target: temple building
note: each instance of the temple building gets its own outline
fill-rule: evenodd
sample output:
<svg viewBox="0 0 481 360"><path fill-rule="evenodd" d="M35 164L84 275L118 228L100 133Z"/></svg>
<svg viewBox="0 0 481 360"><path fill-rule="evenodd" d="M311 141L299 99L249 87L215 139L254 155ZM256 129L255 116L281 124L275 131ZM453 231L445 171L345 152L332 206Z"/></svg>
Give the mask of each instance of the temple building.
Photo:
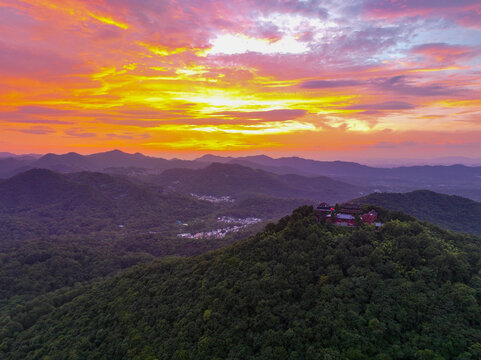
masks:
<svg viewBox="0 0 481 360"><path fill-rule="evenodd" d="M326 220L334 225L343 226L348 226L352 227L356 226L360 223L375 225L378 229L383 224L377 221L379 216L375 210L370 210L369 212L362 214L362 208L360 204L350 203L345 203L339 206L333 206L323 202L316 207L316 212L318 219L325 218Z"/></svg>

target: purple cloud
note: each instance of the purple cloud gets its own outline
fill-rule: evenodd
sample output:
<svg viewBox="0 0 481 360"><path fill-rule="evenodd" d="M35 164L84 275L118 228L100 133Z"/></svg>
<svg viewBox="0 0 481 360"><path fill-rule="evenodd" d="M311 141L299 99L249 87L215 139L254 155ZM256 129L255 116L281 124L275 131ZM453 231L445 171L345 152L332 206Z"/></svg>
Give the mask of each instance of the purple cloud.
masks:
<svg viewBox="0 0 481 360"><path fill-rule="evenodd" d="M417 85L413 84L405 75L401 75L386 79L381 79L375 82L375 86L380 90L385 91L390 91L405 95L418 96L455 96L460 95L462 89L455 89L443 86L439 84ZM466 90L462 93L466 94Z"/></svg>
<svg viewBox="0 0 481 360"><path fill-rule="evenodd" d="M410 51L413 54L425 56L429 60L435 63L451 64L461 59L469 59L473 58L477 56L481 53L481 49L479 47L475 48L469 46L461 45L453 45L445 43L429 43L413 47Z"/></svg>
<svg viewBox="0 0 481 360"><path fill-rule="evenodd" d="M415 108L416 107L412 104L406 102L398 101L389 101L385 102L372 104L359 104L350 106L345 108L346 109L357 110L406 110Z"/></svg>
<svg viewBox="0 0 481 360"><path fill-rule="evenodd" d="M0 72L5 74L21 76L34 76L42 78L44 80L48 80L59 76L66 75L85 73L89 71L85 64L77 59L63 57L50 51L36 50L13 46L0 42Z"/></svg>
<svg viewBox="0 0 481 360"><path fill-rule="evenodd" d="M363 84L359 81L355 80L313 80L311 81L307 81L301 84L300 86L301 88L314 89L331 88L346 87L353 86L357 86Z"/></svg>
<svg viewBox="0 0 481 360"><path fill-rule="evenodd" d="M56 132L51 128L42 126L37 126L29 128L25 129L24 129L15 130L22 133L34 134L39 135L51 134Z"/></svg>
<svg viewBox="0 0 481 360"><path fill-rule="evenodd" d="M95 133L85 132L81 129L79 128L73 128L68 130L67 131L66 129L65 134L73 137L85 138L96 137L96 135Z"/></svg>
<svg viewBox="0 0 481 360"><path fill-rule="evenodd" d="M369 17L391 19L406 17L410 17L414 18L419 17L433 17L449 19L465 26L469 26L479 28L481 25L481 3L477 0L402 0L395 1L379 0L365 0L363 8L365 14Z"/></svg>

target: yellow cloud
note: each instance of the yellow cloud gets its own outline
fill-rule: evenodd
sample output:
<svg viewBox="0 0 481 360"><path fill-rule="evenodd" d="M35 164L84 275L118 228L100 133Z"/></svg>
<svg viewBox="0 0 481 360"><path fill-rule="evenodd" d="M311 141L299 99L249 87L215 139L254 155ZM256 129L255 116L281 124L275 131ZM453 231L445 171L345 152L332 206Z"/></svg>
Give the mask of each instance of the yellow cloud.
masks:
<svg viewBox="0 0 481 360"><path fill-rule="evenodd" d="M129 27L127 24L116 21L113 19L109 17L97 15L90 12L89 11L88 15L97 20L103 23L115 26L125 30L129 28Z"/></svg>

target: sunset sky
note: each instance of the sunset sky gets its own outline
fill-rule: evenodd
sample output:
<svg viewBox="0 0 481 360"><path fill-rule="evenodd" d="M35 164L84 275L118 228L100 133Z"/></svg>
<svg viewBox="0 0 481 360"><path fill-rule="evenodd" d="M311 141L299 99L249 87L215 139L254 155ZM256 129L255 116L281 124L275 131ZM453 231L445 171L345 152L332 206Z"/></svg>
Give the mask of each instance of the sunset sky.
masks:
<svg viewBox="0 0 481 360"><path fill-rule="evenodd" d="M206 153L243 155L264 153L274 156L298 155L318 159L428 158L450 156L481 157L481 2L477 0L297 0L190 0L180 1L158 0L58 0L0 0L0 150L21 153L69 152L90 153L115 149L159 156L192 158Z"/></svg>

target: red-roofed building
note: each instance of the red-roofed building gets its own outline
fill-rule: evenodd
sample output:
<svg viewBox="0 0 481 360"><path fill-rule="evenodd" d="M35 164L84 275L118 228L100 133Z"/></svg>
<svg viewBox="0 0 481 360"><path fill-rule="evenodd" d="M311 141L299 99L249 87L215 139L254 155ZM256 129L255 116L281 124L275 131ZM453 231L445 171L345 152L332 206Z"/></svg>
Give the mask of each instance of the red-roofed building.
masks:
<svg viewBox="0 0 481 360"><path fill-rule="evenodd" d="M378 215L376 211L372 210L367 213L360 216L363 223L366 223L371 224L375 223L378 217Z"/></svg>
<svg viewBox="0 0 481 360"><path fill-rule="evenodd" d="M318 219L325 218L329 222L335 225L342 226L348 226L352 227L357 226L359 221L365 224L375 225L377 228L383 225L379 222L377 222L378 214L374 209L365 214L361 214L361 206L357 204L351 203L347 203L342 205L339 209L338 213L335 212L335 207L323 202L316 208L316 212ZM355 220L358 215L359 217L358 221ZM333 215L335 216L333 219Z"/></svg>

